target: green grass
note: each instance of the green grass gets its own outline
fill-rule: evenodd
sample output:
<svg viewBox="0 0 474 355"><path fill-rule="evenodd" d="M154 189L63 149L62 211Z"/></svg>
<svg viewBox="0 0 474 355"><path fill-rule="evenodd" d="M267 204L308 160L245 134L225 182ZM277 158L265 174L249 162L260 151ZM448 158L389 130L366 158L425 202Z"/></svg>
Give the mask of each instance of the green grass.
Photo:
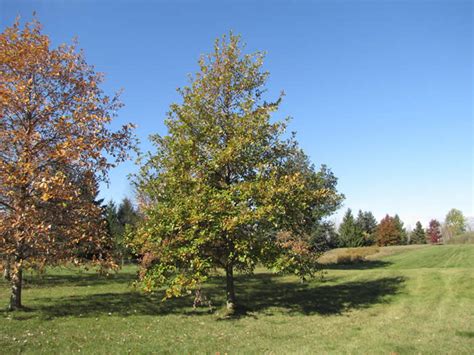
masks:
<svg viewBox="0 0 474 355"><path fill-rule="evenodd" d="M252 277L239 276L236 282L238 299L246 305L249 313L238 318L229 320L222 317L224 279L215 277L206 289L216 309L212 314L206 308L192 309L190 297L161 303L159 295L144 295L130 287L135 277L135 269L128 267L110 278L100 277L93 273L74 270L54 269L42 277L28 274L23 302L30 310L10 313L5 311L0 312L0 353L61 353L79 352L92 353L218 353L396 353L407 354L416 353L471 354L474 348L474 245L450 245L406 248L387 249L387 255L368 262L352 265L331 265L323 281L316 280L303 285L293 276L271 276L262 269ZM5 283L0 283L0 305L7 305L9 290Z"/></svg>

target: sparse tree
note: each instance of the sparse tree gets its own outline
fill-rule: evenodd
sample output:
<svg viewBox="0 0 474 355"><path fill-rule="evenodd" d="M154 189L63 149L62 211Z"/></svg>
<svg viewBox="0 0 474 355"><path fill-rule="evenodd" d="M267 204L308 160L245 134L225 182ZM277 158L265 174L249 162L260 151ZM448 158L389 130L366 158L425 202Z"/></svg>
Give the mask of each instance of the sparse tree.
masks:
<svg viewBox="0 0 474 355"><path fill-rule="evenodd" d="M447 214L445 218L444 226L443 230L444 232L443 234L447 240L454 236L461 234L466 231L466 220L463 214L460 210L452 208Z"/></svg>
<svg viewBox="0 0 474 355"><path fill-rule="evenodd" d="M336 191L336 178L325 166L316 171L298 146L293 135L283 140L286 123L281 121L271 122L271 113L278 109L280 101L268 102L261 100L268 74L262 71L263 54L242 55L240 38L232 35L216 42L212 54L202 57L199 63L200 70L191 80L190 86L178 90L184 101L180 104L172 104L167 122L168 136L153 135L152 140L157 149L143 165L137 179L138 200L145 219L132 236L137 253L143 255L140 274L145 290L165 286L167 297L180 296L200 286L215 268L225 269L227 307L231 313L236 305L234 274L236 269L252 272L258 262L277 270L294 272L302 277L313 272L316 258L311 248L309 235L315 222L334 211L339 205L342 197Z"/></svg>
<svg viewBox="0 0 474 355"><path fill-rule="evenodd" d="M113 262L108 253L109 242L101 208L94 201L97 191L97 180L106 179L108 170L115 164L125 159L131 143L131 126L124 126L119 132L113 132L106 128L120 104L117 99L107 97L99 87L102 78L85 61L82 53L78 53L75 46L62 45L55 49L51 48L49 38L42 33L38 22L27 24L22 30L18 22L0 34L0 241L0 253L10 260L12 289L10 309L21 308L22 273L25 268L33 266L40 267L66 262L77 264L85 261L104 266L113 266ZM80 257L86 254L93 257L90 261ZM112 161L105 156L113 157Z"/></svg>

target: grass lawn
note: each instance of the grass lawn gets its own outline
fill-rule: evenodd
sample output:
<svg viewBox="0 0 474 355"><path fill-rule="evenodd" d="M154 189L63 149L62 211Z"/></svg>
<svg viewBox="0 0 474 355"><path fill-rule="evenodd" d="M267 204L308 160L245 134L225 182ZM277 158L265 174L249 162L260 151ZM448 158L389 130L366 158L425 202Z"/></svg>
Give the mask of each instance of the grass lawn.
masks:
<svg viewBox="0 0 474 355"><path fill-rule="evenodd" d="M446 245L414 248L399 247L383 253L372 261L354 265L330 265L323 281L317 280L303 285L293 276L273 276L261 269L255 276L239 276L236 283L238 299L249 309L248 314L237 319L226 320L219 311L224 304L224 279L216 277L206 289L216 309L212 314L205 307L193 311L191 297L162 303L159 296L144 295L131 287L136 272L131 266L108 278L98 276L94 273L75 270L55 269L42 276L27 274L23 302L30 310L11 313L0 310L0 353L67 353L74 352L97 353L190 353L393 353L431 353L472 354L474 350L474 245ZM6 307L9 295L8 284L0 281L0 307Z"/></svg>

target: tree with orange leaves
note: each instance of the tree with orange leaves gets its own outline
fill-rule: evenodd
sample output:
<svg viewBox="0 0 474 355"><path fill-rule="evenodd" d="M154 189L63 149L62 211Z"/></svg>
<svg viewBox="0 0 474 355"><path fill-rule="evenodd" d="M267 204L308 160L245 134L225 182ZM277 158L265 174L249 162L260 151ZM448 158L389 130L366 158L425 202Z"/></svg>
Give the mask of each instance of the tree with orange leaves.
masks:
<svg viewBox="0 0 474 355"><path fill-rule="evenodd" d="M386 215L380 222L376 230L376 239L378 246L398 245L402 244L401 243L401 234L399 228L397 227L397 223L396 218Z"/></svg>
<svg viewBox="0 0 474 355"><path fill-rule="evenodd" d="M18 21L0 35L0 255L9 262L12 287L10 309L21 308L22 273L24 269L67 262L79 265L86 261L105 267L114 266L110 251L110 242L100 206L94 202L98 181L107 180L108 169L128 158L128 150L133 147L132 125L126 125L117 131L111 131L108 126L121 104L117 96L109 97L99 88L103 76L86 63L82 52L77 51L76 45L63 45L51 49L49 37L41 33L41 26L36 20L21 28Z"/></svg>

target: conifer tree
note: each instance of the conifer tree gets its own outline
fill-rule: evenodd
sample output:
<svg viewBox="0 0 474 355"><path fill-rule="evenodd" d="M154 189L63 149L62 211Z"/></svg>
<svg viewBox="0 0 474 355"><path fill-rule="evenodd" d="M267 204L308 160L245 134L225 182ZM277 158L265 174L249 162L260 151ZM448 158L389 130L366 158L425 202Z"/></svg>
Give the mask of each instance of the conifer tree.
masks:
<svg viewBox="0 0 474 355"><path fill-rule="evenodd" d="M410 239L410 244L426 244L426 233L422 226L421 222L417 221L416 224L415 229L412 231Z"/></svg>
<svg viewBox="0 0 474 355"><path fill-rule="evenodd" d="M348 209L345 214L341 223L338 230L339 238L341 246L346 247L362 247L365 243L363 230L353 217L351 209Z"/></svg>
<svg viewBox="0 0 474 355"><path fill-rule="evenodd" d="M112 200L108 203L105 209L105 213L108 224L109 231L113 238L115 247L119 258L121 259L123 264L124 260L134 256L127 244L126 232L128 228L131 232L136 225L139 219L139 215L133 204L129 198L124 198L118 207L116 205Z"/></svg>
<svg viewBox="0 0 474 355"><path fill-rule="evenodd" d="M358 216L356 222L361 229L363 233L364 243L366 246L375 244L375 233L377 226L377 222L373 214L369 211L364 212L359 209Z"/></svg>
<svg viewBox="0 0 474 355"><path fill-rule="evenodd" d="M335 223L328 221L322 221L316 223L313 229L311 237L311 244L315 250L320 252L329 250L338 247L340 243L338 234L335 227Z"/></svg>
<svg viewBox="0 0 474 355"><path fill-rule="evenodd" d="M399 236L400 244L401 244L403 245L408 244L408 234L405 228L404 227L404 223L403 223L397 213L394 217L394 219Z"/></svg>

